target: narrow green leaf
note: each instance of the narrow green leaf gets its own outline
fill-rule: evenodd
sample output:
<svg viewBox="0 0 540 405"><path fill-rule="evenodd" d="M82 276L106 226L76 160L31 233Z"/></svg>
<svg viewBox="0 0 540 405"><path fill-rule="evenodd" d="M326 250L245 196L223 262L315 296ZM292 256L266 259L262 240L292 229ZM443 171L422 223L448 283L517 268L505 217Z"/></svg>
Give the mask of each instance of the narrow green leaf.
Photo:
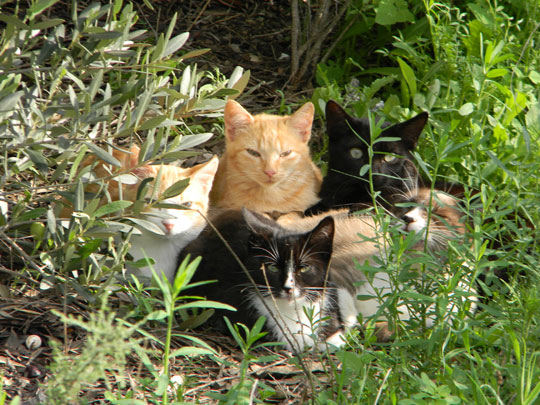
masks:
<svg viewBox="0 0 540 405"><path fill-rule="evenodd" d="M469 102L470 103L464 103L466 104L462 105L458 112L461 116L466 116L471 114L474 110L474 106L473 104Z"/></svg>
<svg viewBox="0 0 540 405"><path fill-rule="evenodd" d="M189 184L189 178L185 178L187 179L183 179L176 182L165 190L162 194L160 198L161 199L166 199L174 197L182 193Z"/></svg>
<svg viewBox="0 0 540 405"><path fill-rule="evenodd" d="M164 58L178 51L185 44L189 37L189 32L185 32L183 33L178 35L170 39L167 44L163 52L162 57L163 58Z"/></svg>
<svg viewBox="0 0 540 405"><path fill-rule="evenodd" d="M206 301L196 301L190 302L176 306L174 311L184 309L201 308L222 309L226 310L235 311L237 309L229 305L214 301L204 300Z"/></svg>
<svg viewBox="0 0 540 405"><path fill-rule="evenodd" d="M28 11L29 19L32 20L46 9L52 6L60 0L39 0L30 7Z"/></svg>
<svg viewBox="0 0 540 405"><path fill-rule="evenodd" d="M57 26L58 25L63 23L64 21L63 19L55 18L56 19L51 19L38 22L30 26L30 30L42 30Z"/></svg>
<svg viewBox="0 0 540 405"><path fill-rule="evenodd" d="M184 71L182 77L180 87L180 92L182 95L189 96L189 94L190 86L189 86L191 78L191 71L190 66L187 66Z"/></svg>
<svg viewBox="0 0 540 405"><path fill-rule="evenodd" d="M185 346L173 351L170 355L169 357L171 358L175 358L181 356L189 356L210 355L214 353L210 350L203 348L196 347L192 346Z"/></svg>
<svg viewBox="0 0 540 405"><path fill-rule="evenodd" d="M82 246L79 249L77 253L78 253L81 259L85 259L89 257L90 255L91 254L98 250L102 242L102 240L97 238L98 239L92 239L88 241Z"/></svg>
<svg viewBox="0 0 540 405"><path fill-rule="evenodd" d="M12 15L2 13L1 15L0 13L0 21L2 21L9 25L13 25L19 29L22 30L30 30L30 27L16 17Z"/></svg>
<svg viewBox="0 0 540 405"><path fill-rule="evenodd" d="M41 151L36 151L26 147L25 151L26 153L37 168L39 170L43 173L47 173L49 170L47 159L44 157Z"/></svg>
<svg viewBox="0 0 540 405"><path fill-rule="evenodd" d="M121 32L113 31L105 31L103 32L87 33L88 37L100 40L112 40L120 38L123 34Z"/></svg>
<svg viewBox="0 0 540 405"><path fill-rule="evenodd" d="M118 200L120 201L114 201L105 205L99 208L95 211L94 216L98 218L107 215L120 211L134 204L130 201Z"/></svg>
<svg viewBox="0 0 540 405"><path fill-rule="evenodd" d="M94 144L90 142L86 142L85 145L100 159L107 163L111 164L115 166L120 167L122 166L120 162L111 154Z"/></svg>
<svg viewBox="0 0 540 405"><path fill-rule="evenodd" d="M143 122L139 129L144 131L147 130L155 128L160 124L167 119L167 115L160 115L151 118Z"/></svg>
<svg viewBox="0 0 540 405"><path fill-rule="evenodd" d="M134 223L140 227L151 232L161 235L164 235L164 232L155 224L149 221L140 218L128 217L127 218L125 218Z"/></svg>
<svg viewBox="0 0 540 405"><path fill-rule="evenodd" d="M178 147L179 150L192 148L206 142L213 137L214 133L201 133L194 135L186 135L182 136L180 143Z"/></svg>
<svg viewBox="0 0 540 405"><path fill-rule="evenodd" d="M493 69L487 72L486 77L489 78L495 78L504 76L509 73L507 69L504 69L501 68L497 69Z"/></svg>
<svg viewBox="0 0 540 405"><path fill-rule="evenodd" d="M413 98L416 93L417 89L416 82L416 78L414 72L410 66L402 59L398 57L397 59L400 66L400 69L403 76L406 82L410 92L410 97Z"/></svg>
<svg viewBox="0 0 540 405"><path fill-rule="evenodd" d="M206 48L202 49L190 51L180 56L181 61L182 60L199 56L205 54L211 50L210 48Z"/></svg>

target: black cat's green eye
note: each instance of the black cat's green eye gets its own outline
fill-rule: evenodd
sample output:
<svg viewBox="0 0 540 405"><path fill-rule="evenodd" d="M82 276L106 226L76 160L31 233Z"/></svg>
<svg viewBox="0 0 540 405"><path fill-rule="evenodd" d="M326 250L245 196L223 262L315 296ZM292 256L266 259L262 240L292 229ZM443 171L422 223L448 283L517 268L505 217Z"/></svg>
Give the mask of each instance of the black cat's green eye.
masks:
<svg viewBox="0 0 540 405"><path fill-rule="evenodd" d="M352 148L349 150L350 156L354 159L358 159L362 158L363 154L363 151L359 148Z"/></svg>
<svg viewBox="0 0 540 405"><path fill-rule="evenodd" d="M259 152L255 150L251 149L246 149L247 152L251 155L255 157L259 157L261 156Z"/></svg>
<svg viewBox="0 0 540 405"><path fill-rule="evenodd" d="M281 153L280 156L281 157L285 157L291 154L292 150L288 150L286 151Z"/></svg>
<svg viewBox="0 0 540 405"><path fill-rule="evenodd" d="M279 273L280 270L279 269L277 266L272 264L273 265L269 265L265 267L267 270L273 273Z"/></svg>
<svg viewBox="0 0 540 405"><path fill-rule="evenodd" d="M385 156L384 154L383 160L387 163L392 163L396 161L397 160L397 156L390 154L386 154Z"/></svg>
<svg viewBox="0 0 540 405"><path fill-rule="evenodd" d="M300 272L301 273L306 273L312 270L313 267L311 266L302 266L302 268L301 266L299 270Z"/></svg>

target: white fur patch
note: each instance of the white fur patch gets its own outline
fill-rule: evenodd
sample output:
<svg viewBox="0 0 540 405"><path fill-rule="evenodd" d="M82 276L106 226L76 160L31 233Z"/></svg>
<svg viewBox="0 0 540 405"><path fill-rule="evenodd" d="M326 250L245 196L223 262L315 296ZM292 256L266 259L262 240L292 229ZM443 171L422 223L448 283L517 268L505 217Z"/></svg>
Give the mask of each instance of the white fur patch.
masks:
<svg viewBox="0 0 540 405"><path fill-rule="evenodd" d="M251 298L251 303L258 313L266 317L266 324L268 329L274 338L285 343L288 350L293 351L293 347L302 350L307 347L314 347L318 343L314 341L313 337L318 335L321 324L326 303L322 301L322 298L312 303L308 302L303 298L297 299L264 297L265 306L254 292Z"/></svg>

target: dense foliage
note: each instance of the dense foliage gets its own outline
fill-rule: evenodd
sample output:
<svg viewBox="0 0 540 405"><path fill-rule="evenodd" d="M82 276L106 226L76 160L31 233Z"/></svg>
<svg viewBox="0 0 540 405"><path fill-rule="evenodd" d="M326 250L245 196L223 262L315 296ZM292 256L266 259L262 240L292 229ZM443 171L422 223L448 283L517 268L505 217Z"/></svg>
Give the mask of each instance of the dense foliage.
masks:
<svg viewBox="0 0 540 405"><path fill-rule="evenodd" d="M536 403L540 393L540 296L540 253L538 232L540 191L540 98L539 7L538 1L459 1L355 0L343 18L332 52L318 66L312 99L322 116L327 99L336 99L357 116L381 116L393 123L425 110L431 115L415 157L424 177L434 183L441 180L465 185L463 205L467 218L467 239L450 245L443 273L439 258L428 254L410 258L403 253L408 242L394 237L387 269L396 285L395 293L383 298L388 303L404 302L418 310L419 318L401 324L389 305L386 316L392 324L400 325L395 343L380 348L370 330L352 335L346 347L336 353L338 367L329 366L320 381L300 359L290 362L307 375L310 398L317 403L399 403L403 404L464 403ZM142 145L144 160L169 162L195 155L214 133L221 133L220 113L227 97L237 97L246 87L250 75L238 67L228 79L217 70L201 71L190 61L208 50L181 51L190 34L173 35L174 17L165 33L153 35L133 27L139 18L132 5L119 1L70 9L70 18L46 18L44 13L57 1L39 0L26 7L3 2L1 6L0 71L0 269L4 282L15 293L27 284L87 303L93 312L87 321L60 315L63 322L83 329L91 336L80 358L67 358L56 348L48 394L74 401L84 385L105 377L105 370L123 378L126 355L139 357L149 375L136 393L124 383L108 387L107 398L112 402L136 396L140 401L182 400L182 389L171 382L170 359L208 355L225 366L212 347L190 334L183 337L194 343L171 353L170 342L175 309L184 329L204 322L212 304L182 298L195 265L184 264L173 286L161 279L153 292L134 282L129 286L119 283L128 247L112 238L130 223L116 212L130 210L129 204L97 205L98 199L85 199L83 184L91 175L79 165L90 152L115 165L112 148L134 142ZM261 335L260 323L250 331L236 324L229 327L243 354L238 382L216 400L248 404L253 393L263 399L276 393L246 371L255 363L264 364L276 358L251 353ZM470 318L459 298L458 278L464 274L474 280L485 297L476 315ZM162 324L167 331L163 352L143 349L142 338L158 340L143 329L150 324ZM67 222L58 218L58 199L70 200L78 212ZM436 327L425 328L427 306L436 303ZM113 298L121 293L129 299L115 317ZM445 308L455 299L458 315L451 319ZM419 282L409 275L420 266L424 276ZM81 370L74 382L71 361ZM160 360L164 373L149 358ZM390 228L382 212L381 223ZM324 160L324 150L315 152Z"/></svg>

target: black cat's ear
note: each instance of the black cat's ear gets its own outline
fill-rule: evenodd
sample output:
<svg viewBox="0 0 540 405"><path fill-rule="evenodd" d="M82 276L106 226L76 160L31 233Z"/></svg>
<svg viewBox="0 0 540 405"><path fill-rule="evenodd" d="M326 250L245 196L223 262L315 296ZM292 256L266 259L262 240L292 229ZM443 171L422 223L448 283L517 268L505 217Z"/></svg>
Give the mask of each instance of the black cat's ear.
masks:
<svg viewBox="0 0 540 405"><path fill-rule="evenodd" d="M344 109L338 103L333 100L329 100L326 105L325 113L326 115L326 123L327 129L330 133L333 127L342 123L346 121L350 121L350 117Z"/></svg>
<svg viewBox="0 0 540 405"><path fill-rule="evenodd" d="M411 150L417 146L420 135L427 122L429 116L427 112L422 112L416 116L398 125L401 133L401 137L407 146L408 149Z"/></svg>
<svg viewBox="0 0 540 405"><path fill-rule="evenodd" d="M279 227L277 223L263 215L243 207L242 210L242 214L245 221L252 234L266 238L269 238L273 236L277 227Z"/></svg>
<svg viewBox="0 0 540 405"><path fill-rule="evenodd" d="M334 238L335 226L334 218L332 216L328 216L319 222L319 224L308 234L309 240L309 244L312 246L316 246L316 252L323 253L328 255L328 260L332 253L333 239Z"/></svg>

